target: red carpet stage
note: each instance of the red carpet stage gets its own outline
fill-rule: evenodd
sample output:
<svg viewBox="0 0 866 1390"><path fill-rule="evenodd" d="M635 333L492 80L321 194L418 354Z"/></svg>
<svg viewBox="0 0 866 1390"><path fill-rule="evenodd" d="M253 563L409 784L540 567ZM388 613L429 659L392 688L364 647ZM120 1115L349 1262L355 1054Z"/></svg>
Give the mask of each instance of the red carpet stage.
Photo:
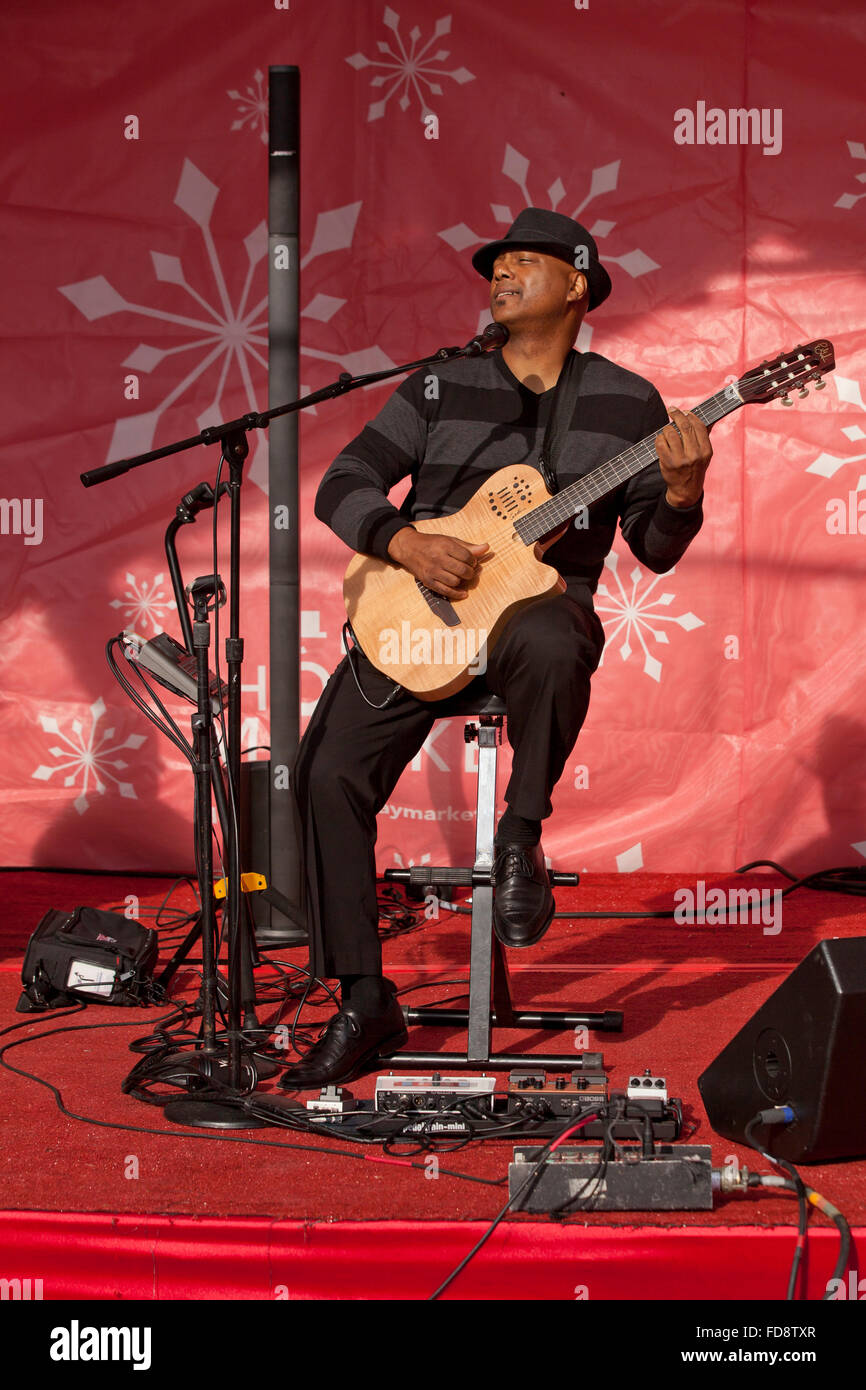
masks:
<svg viewBox="0 0 866 1390"><path fill-rule="evenodd" d="M791 1073L818 1072L842 1151L866 1149L862 1081L866 859L866 325L864 0L670 0L663 6L628 0L447 0L178 0L171 7L46 0L0 6L6 124L0 148L0 346L6 347L0 458L0 1120L0 1299L99 1300L148 1300L147 1323L172 1316L171 1299L244 1299L251 1323L275 1299L607 1300L696 1300L736 1318L738 1301L785 1300L792 1269L802 1298L822 1300L843 1256L852 1282L833 1294L866 1298L866 1158L805 1165L807 1195L756 1152L714 1133L697 1081L820 942L839 1030L793 982ZM282 915L312 925L313 947L262 952L255 1043L288 1064L313 1045L335 1008L320 980L304 1003L308 960L337 971L351 1011L381 1003L370 866L390 885L438 869L437 890L475 885L474 1006L486 994L491 891L512 932L534 932L550 910L538 854L530 887L518 854L493 857L494 812L502 846L529 845L540 817L560 914L535 947L507 951L517 1009L624 1014L623 1032L496 1030L495 1052L535 1059L603 1052L610 1106L586 1070L549 1103L497 1070L496 1104L472 1096L444 1145L444 1119L381 1147L380 1134L409 1112L368 1122L376 1073L352 1083L341 1136L278 1088L278 1070L226 1108L270 1112L258 1128L188 1129L124 1085L133 1066L162 1063L160 1027L187 1026L188 1065L198 1069L199 945L156 1004L16 1014L25 948L48 909L107 908L158 926L162 968L186 935L196 893L265 873ZM467 1010L471 920L450 906L430 920L382 921L384 967L405 1005ZM660 1170L610 1157L620 1139L648 1159L658 1106L626 1110L632 1076L662 1077L684 1112L679 1145L710 1146L719 1189L710 1199L707 1155L670 1161L671 1204L705 1197L701 1210L601 1210ZM508 714L493 780L491 727L474 742L455 703L413 709L399 688L440 696L481 667ZM847 892L797 887L761 919L723 924L700 915L705 888L779 890L848 865ZM816 1095L791 1096L772 1030L743 1066L798 1142ZM526 1181L574 1183L558 1214L509 1209L509 1165L530 1132L546 1146ZM330 1036L340 1076L402 1022L392 1005L356 1030L351 1012ZM468 1045L453 1019L409 1028L423 1076ZM585 1133L552 1133L583 1082L601 1099ZM633 1338L661 1376L674 1344L669 1317ZM592 1194L568 1167L588 1138L605 1140ZM242 969L232 970L217 1026L238 1042ZM612 1350L592 1319L577 1343L581 1369ZM223 681L227 726L208 742ZM827 1355L839 1348L837 1308L828 1308ZM230 780L210 774L206 749L217 746ZM856 959L843 984L832 955Z"/></svg>
<svg viewBox="0 0 866 1390"><path fill-rule="evenodd" d="M1 1247L5 1277L42 1278L45 1298L427 1298L479 1239L507 1199L506 1172L514 1141L487 1141L438 1158L438 1177L428 1176L430 1162L274 1128L231 1134L177 1130L157 1109L123 1095L120 1087L134 1059L127 1042L150 1032L166 1008L128 1010L99 1006L67 1019L14 1014L24 944L45 910L87 904L117 909L134 893L143 913L164 901L170 881L13 871L6 873L0 982L3 1024L25 1023L1 1042L33 1038L5 1052L4 1061L30 1077L4 1072ZM771 1171L758 1156L712 1134L697 1089L697 1076L816 942L826 937L866 935L863 905L858 899L800 889L785 898L779 932L768 936L760 925L688 926L650 919L557 920L537 949L509 955L516 1003L624 1010L623 1034L593 1034L588 1047L603 1051L611 1087L623 1089L629 1073L650 1067L684 1103L684 1140L712 1144L714 1165L735 1158L758 1170ZM478 1299L783 1299L796 1235L796 1201L787 1195L752 1191L745 1197L717 1197L712 1213L580 1213L563 1220L509 1215L443 1297ZM415 1003L458 996L468 973L468 919L443 913L439 920L384 944L386 971ZM558 890L558 910L652 911L669 907L683 876L588 874L578 889ZM851 1269L862 1268L866 1235L866 1161L803 1167L804 1179L842 1210L852 1227ZM839 1249L836 1228L814 1212L807 1245L807 1297L821 1298ZM708 875L707 885L782 887L778 874ZM431 1029L412 1031L412 1047L458 1049L461 1036ZM527 1050L568 1050L569 1037L534 1034ZM357 1098L372 1095L373 1073L349 1087ZM196 994L191 965L177 979L186 998ZM172 906L193 906L191 891L183 886L171 898ZM514 1051L523 1040L505 1032L496 1047ZM273 958L302 963L304 952L282 951ZM326 1009L306 1013L314 1029Z"/></svg>

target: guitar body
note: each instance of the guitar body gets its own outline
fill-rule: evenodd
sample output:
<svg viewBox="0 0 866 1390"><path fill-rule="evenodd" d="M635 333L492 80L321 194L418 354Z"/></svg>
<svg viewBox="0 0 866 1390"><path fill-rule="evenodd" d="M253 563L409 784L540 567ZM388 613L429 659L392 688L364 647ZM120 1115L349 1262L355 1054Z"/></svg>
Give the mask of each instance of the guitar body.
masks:
<svg viewBox="0 0 866 1390"><path fill-rule="evenodd" d="M406 570L380 559L356 554L346 570L343 589L348 618L362 650L377 669L422 700L438 700L457 693L484 669L485 658L508 619L523 606L566 588L564 579L539 557L559 534L527 546L514 532L514 521L550 499L539 471L524 463L492 473L462 509L448 516L412 523L420 534L448 534L468 544L488 543L490 550L481 558L476 577L466 597L451 601L426 589Z"/></svg>
<svg viewBox="0 0 866 1390"><path fill-rule="evenodd" d="M346 609L357 640L374 666L422 700L437 700L455 694L485 669L485 658L508 620L519 608L566 588L565 580L540 557L563 533L567 520L651 465L658 466L654 434L635 444L560 491L552 503L540 473L526 463L499 470L484 482L464 508L452 515L413 524L420 533L451 535L468 544L489 543L466 597L452 602L432 592L395 564L356 554L343 580ZM741 405L778 400L791 406L789 394L796 386L804 397L811 382L817 391L824 388L823 374L836 368L832 342L821 338L763 362L694 408L693 412L708 428ZM527 543L514 531L515 522L533 512L538 513L521 528L525 536L539 538Z"/></svg>

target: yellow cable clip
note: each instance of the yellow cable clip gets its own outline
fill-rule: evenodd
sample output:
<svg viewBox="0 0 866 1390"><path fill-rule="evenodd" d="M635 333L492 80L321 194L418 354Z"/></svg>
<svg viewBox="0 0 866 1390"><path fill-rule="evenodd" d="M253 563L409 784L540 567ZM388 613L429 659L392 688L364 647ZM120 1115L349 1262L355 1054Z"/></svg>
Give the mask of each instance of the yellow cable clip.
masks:
<svg viewBox="0 0 866 1390"><path fill-rule="evenodd" d="M257 873L242 873L241 878L241 891L249 893L262 890L267 888L267 881L264 875ZM213 893L215 898L221 899L226 897L227 887L227 877L223 877L214 882Z"/></svg>

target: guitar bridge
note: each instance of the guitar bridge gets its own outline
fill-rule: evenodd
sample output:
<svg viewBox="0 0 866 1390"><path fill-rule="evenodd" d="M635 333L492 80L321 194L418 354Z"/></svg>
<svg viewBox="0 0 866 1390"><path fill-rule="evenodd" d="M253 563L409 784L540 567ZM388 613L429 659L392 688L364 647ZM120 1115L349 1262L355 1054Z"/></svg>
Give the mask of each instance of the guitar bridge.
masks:
<svg viewBox="0 0 866 1390"><path fill-rule="evenodd" d="M438 595L421 582L416 579L416 586L434 614L446 627L455 627L460 625L460 618L450 601L442 595Z"/></svg>

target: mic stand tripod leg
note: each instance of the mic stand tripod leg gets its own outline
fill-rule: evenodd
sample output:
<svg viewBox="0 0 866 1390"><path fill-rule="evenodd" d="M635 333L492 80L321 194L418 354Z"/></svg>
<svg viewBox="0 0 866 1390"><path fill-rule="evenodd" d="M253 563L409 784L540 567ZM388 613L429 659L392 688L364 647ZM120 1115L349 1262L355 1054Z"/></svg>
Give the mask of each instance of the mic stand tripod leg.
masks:
<svg viewBox="0 0 866 1390"><path fill-rule="evenodd" d="M176 949L169 962L157 978L156 984L165 989L181 964L186 961L202 930L202 915L200 909L193 924L184 940ZM226 843L229 832L228 814L221 768L214 749L212 753L211 784L224 844ZM197 715L193 721L193 731L195 736Z"/></svg>
<svg viewBox="0 0 866 1390"><path fill-rule="evenodd" d="M239 893L240 899L238 922L236 929L236 955L229 965L229 972L236 970L240 984L240 1015L238 1025L238 1037L247 1048L255 1043L248 1035L254 1035L260 1044L267 1041L272 1029L260 1025L256 1011L254 966L260 964L246 897ZM223 844L228 847L234 843L230 810L226 796L226 786L218 743L214 739L213 750L212 784L221 829ZM265 1079L276 1074L281 1069L276 1063L266 1058L256 1056L255 1062L258 1079ZM234 855L228 854L229 880L233 870L239 886L243 865L234 863ZM237 1085L229 1076L229 1086Z"/></svg>

